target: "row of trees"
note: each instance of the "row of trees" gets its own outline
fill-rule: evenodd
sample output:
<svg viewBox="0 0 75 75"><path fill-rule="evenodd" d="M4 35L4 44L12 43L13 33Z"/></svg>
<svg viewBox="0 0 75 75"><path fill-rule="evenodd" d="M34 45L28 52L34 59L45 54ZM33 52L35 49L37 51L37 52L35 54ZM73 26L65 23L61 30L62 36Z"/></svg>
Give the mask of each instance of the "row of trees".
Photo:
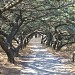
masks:
<svg viewBox="0 0 75 75"><path fill-rule="evenodd" d="M31 39L35 32L33 31L37 30L41 30L42 32L46 34L50 34L51 33L53 37L56 35L59 31L62 32L62 35L59 35L63 37L62 42L64 39L63 45L67 44L71 42L73 42L75 41L71 39L73 38L74 40L74 28L75 24L74 20L75 2L74 0L70 1L72 0L62 0L64 1L60 0L1 0L0 3L0 44L3 49L6 53L8 57L8 60L12 63L14 63L15 62L14 57L16 55L18 55L19 51L20 50L28 43L29 39ZM16 47L14 47L13 42L14 39L17 42L18 46ZM69 34L66 34L62 31L66 31ZM50 40L50 35L48 35L49 39L47 40ZM64 43L65 41L68 41L66 43ZM70 36L73 35L73 37ZM66 39L67 37L67 40Z"/></svg>

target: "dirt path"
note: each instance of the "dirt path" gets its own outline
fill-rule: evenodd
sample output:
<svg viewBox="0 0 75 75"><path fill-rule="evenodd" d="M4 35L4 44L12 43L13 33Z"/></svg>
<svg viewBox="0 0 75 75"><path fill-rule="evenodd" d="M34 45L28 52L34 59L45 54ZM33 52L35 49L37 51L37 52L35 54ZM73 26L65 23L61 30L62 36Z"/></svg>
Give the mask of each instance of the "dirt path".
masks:
<svg viewBox="0 0 75 75"><path fill-rule="evenodd" d="M61 57L58 56L53 54L53 53L47 51L48 49L44 47L40 44L40 38L37 39L33 38L30 42L30 43L28 47L30 47L33 52L33 53L28 56L23 56L22 60L23 59L27 60L20 63L24 66L23 67L21 70L21 74L28 75L75 75L74 70L71 70L75 68L72 66L71 67L71 63L69 61L69 59Z"/></svg>
<svg viewBox="0 0 75 75"><path fill-rule="evenodd" d="M61 57L63 56L59 56L59 53L55 54L53 52L51 48L47 48L41 45L40 42L40 38L36 39L38 38L33 38L30 42L28 46L21 52L21 56L19 57L17 57L15 58L18 64L14 65L7 62L7 59L5 54L4 53L0 53L1 58L0 59L0 75L75 75L75 68L70 61L70 59L66 58Z"/></svg>

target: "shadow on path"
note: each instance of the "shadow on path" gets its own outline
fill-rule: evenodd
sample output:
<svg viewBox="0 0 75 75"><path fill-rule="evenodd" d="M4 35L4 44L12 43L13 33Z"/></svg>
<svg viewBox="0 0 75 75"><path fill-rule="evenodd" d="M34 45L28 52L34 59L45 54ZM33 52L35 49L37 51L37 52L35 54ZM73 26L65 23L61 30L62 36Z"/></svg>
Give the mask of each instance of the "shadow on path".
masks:
<svg viewBox="0 0 75 75"><path fill-rule="evenodd" d="M62 62L62 58L64 60L66 60L61 57L56 56L51 53L48 53L46 48L43 47L40 43L40 38L36 39L38 38L33 38L30 42L28 46L29 47L30 47L32 51L35 51L33 53L27 56L23 56L23 59L26 61L21 62L21 65L23 65L23 69L21 70L20 75L71 75L75 75L75 74L72 74L70 71L71 69L73 69L65 64L69 64L65 62Z"/></svg>

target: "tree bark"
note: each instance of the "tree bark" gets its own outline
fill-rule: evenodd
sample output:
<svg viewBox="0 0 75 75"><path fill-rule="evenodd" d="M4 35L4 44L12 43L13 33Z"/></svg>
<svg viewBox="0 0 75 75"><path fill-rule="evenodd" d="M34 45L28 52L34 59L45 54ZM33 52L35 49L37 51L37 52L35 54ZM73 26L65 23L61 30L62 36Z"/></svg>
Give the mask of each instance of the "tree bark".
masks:
<svg viewBox="0 0 75 75"><path fill-rule="evenodd" d="M8 60L10 63L15 63L15 62L14 58L13 53L9 45L8 46L8 42L7 44L2 36L0 36L0 44L2 48L5 52L7 54Z"/></svg>

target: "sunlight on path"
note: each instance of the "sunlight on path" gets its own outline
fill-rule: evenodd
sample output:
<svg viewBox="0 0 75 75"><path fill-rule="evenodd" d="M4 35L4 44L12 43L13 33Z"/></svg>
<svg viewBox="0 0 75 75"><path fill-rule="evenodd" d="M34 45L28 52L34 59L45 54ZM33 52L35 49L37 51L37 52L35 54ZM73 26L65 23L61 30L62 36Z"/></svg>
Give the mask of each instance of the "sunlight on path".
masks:
<svg viewBox="0 0 75 75"><path fill-rule="evenodd" d="M75 75L75 74L70 73L70 71L72 68L66 65L67 64L61 61L63 58L56 56L51 53L48 53L46 48L43 47L40 43L41 39L39 38L33 38L30 42L28 46L28 47L32 48L30 49L34 51L31 55L27 56L26 56L22 59L29 59L27 61L23 61L21 64L23 65L23 69L21 70L21 74L19 75Z"/></svg>

